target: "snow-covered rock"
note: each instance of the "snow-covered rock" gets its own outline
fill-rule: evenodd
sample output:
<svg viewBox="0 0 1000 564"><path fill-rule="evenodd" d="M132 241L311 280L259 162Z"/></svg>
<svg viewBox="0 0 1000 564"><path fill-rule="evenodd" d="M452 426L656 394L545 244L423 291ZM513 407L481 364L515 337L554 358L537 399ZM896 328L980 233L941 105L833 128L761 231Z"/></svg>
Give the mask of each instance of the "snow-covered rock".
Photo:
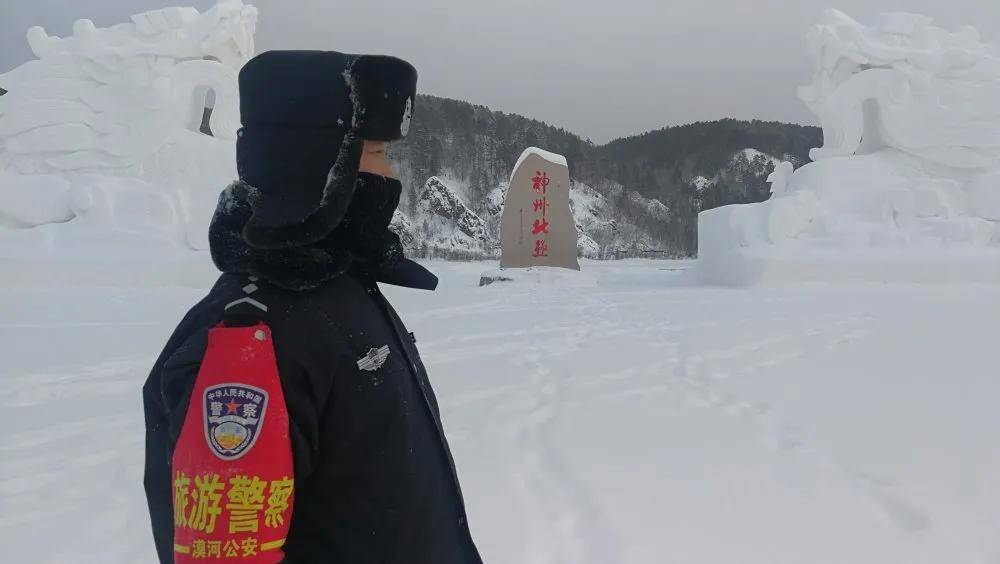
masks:
<svg viewBox="0 0 1000 564"><path fill-rule="evenodd" d="M615 232L615 220L611 216L607 198L588 185L578 182L573 182L571 186L570 195L571 208L576 222L583 233L594 233L597 237L601 231Z"/></svg>
<svg viewBox="0 0 1000 564"><path fill-rule="evenodd" d="M437 216L454 222L457 229L469 237L478 240L486 240L485 223L478 215L471 211L457 195L437 177L432 177L427 180L418 201L423 210Z"/></svg>
<svg viewBox="0 0 1000 564"><path fill-rule="evenodd" d="M398 211L393 220L393 228L401 237L405 248L447 258L483 258L495 255L496 236L489 228L485 220L469 208L458 194L441 178L432 175L425 183L417 198L415 216L409 217Z"/></svg>
<svg viewBox="0 0 1000 564"><path fill-rule="evenodd" d="M400 237L400 241L404 248L413 248L417 242L417 237L416 228L412 221L401 211L397 210L394 213L390 223L389 229L395 233Z"/></svg>
<svg viewBox="0 0 1000 564"><path fill-rule="evenodd" d="M814 82L799 93L824 123L825 146L810 153L817 160L789 174L790 165L780 163L771 176L773 197L766 202L713 209L699 214L699 276L709 282L741 285L795 280L956 281L1000 282L1000 181L1000 57L996 48L980 42L973 29L951 33L931 25L930 19L908 14L885 15L876 27L863 26L833 9L808 34L816 71Z"/></svg>
<svg viewBox="0 0 1000 564"><path fill-rule="evenodd" d="M490 191L487 195L484 206L486 211L489 216L500 216L502 212L505 196L508 187L506 181L499 186Z"/></svg>
<svg viewBox="0 0 1000 564"><path fill-rule="evenodd" d="M585 233L578 224L577 228L578 234L577 243L578 255L587 258L601 258L601 247L595 240Z"/></svg>

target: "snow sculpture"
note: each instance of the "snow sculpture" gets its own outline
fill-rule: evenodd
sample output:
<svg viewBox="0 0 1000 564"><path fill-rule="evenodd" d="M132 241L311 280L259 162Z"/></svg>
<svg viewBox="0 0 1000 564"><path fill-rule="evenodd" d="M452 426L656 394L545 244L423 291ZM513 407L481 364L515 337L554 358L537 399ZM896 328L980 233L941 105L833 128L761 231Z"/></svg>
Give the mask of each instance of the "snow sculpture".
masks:
<svg viewBox="0 0 1000 564"><path fill-rule="evenodd" d="M90 20L77 20L72 37L51 37L39 26L28 30L28 43L38 58L0 76L0 83L9 93L0 98L0 135L4 148L0 158L6 166L23 173L89 169L120 169L138 165L161 149L179 131L199 131L209 89L215 92L215 106L211 119L211 132L220 139L234 139L239 123L236 77L239 69L252 53L256 10L237 0L220 3L202 15L193 8L169 8L132 16L132 22L98 30Z"/></svg>
<svg viewBox="0 0 1000 564"><path fill-rule="evenodd" d="M565 157L530 146L523 152L514 167L505 198L501 222L501 268L545 266L580 269L577 257L577 229L570 207L569 191L570 187L568 166Z"/></svg>
<svg viewBox="0 0 1000 564"><path fill-rule="evenodd" d="M807 36L815 73L811 84L800 89L799 96L819 116L824 132L824 146L811 151L812 162L793 172L783 163L771 174L772 198L764 203L721 207L699 214L699 276L707 282L743 285L791 280L1000 281L1000 49L982 42L972 27L950 32L934 26L929 18L912 14L887 14L873 27L862 25L839 11L829 10Z"/></svg>
<svg viewBox="0 0 1000 564"><path fill-rule="evenodd" d="M886 148L894 148L932 162L959 168L994 167L1000 158L1000 51L980 41L978 31L968 26L953 34L932 25L932 20L920 15L901 13L884 15L877 27L863 26L838 10L827 10L821 23L813 27L808 34L808 44L815 71L813 83L800 89L799 96L820 119L824 130L824 147L811 150L812 160L873 153Z"/></svg>
<svg viewBox="0 0 1000 564"><path fill-rule="evenodd" d="M80 246L92 239L95 250L109 241L126 244L129 239L153 237L161 246L183 244L198 249L206 247L207 224L219 191L235 177L234 140L239 124L237 77L239 69L253 54L257 10L239 0L222 0L203 14L192 8L166 8L132 16L130 22L99 29L89 20L77 20L70 38L51 37L39 26L27 31L28 42L37 58L0 76L0 86L9 92L0 97L0 241L46 240L43 250L53 250L62 238ZM44 226L45 238L35 233L12 234L2 228L29 228ZM213 106L210 121L211 136L200 131L207 102Z"/></svg>

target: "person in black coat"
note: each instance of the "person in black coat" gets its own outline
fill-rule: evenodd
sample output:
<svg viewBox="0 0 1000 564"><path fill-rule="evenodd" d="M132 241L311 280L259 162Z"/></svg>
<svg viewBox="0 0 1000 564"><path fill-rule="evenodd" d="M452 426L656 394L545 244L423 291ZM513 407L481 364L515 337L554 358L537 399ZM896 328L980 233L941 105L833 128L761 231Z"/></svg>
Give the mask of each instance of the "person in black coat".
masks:
<svg viewBox="0 0 1000 564"><path fill-rule="evenodd" d="M220 323L261 320L270 327L278 372L288 414L295 494L290 530L282 548L286 563L338 563L475 564L482 563L469 529L461 490L433 391L412 337L379 289L378 282L434 290L436 277L404 256L398 236L387 229L402 192L383 157L384 145L407 134L415 97L416 71L408 63L391 57L319 52L276 51L263 53L247 63L239 75L242 125L237 142L238 180L223 191L210 228L211 256L222 274L207 295L188 312L166 344L143 388L146 429L145 486L159 561L175 562L172 458L185 418L206 349L208 330Z"/></svg>

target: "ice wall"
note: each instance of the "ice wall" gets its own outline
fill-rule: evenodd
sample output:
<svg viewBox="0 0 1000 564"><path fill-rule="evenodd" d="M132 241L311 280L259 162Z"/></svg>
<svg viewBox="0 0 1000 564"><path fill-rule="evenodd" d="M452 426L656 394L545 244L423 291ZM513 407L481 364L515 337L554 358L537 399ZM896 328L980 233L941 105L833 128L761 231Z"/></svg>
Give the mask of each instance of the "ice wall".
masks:
<svg viewBox="0 0 1000 564"><path fill-rule="evenodd" d="M219 191L235 177L234 140L239 123L237 73L253 53L257 10L239 0L223 0L202 14L194 8L169 8L134 15L129 22L99 29L89 20L77 20L71 37L52 37L39 27L30 28L26 37L36 58L0 76L0 86L9 92L0 97L0 252L5 254L57 253L71 248L76 255L136 249L143 253L159 250L204 248L208 219ZM206 104L214 105L209 125L211 136L200 131Z"/></svg>
<svg viewBox="0 0 1000 564"><path fill-rule="evenodd" d="M884 15L874 26L862 25L839 11L829 10L807 35L814 72L812 83L799 89L800 98L816 113L824 128L824 146L811 151L813 162L789 174L787 165L772 174L772 198L765 203L720 207L699 214L699 276L707 282L743 285L794 280L1000 281L1000 50L983 42L971 26L950 33L923 16L901 13Z"/></svg>

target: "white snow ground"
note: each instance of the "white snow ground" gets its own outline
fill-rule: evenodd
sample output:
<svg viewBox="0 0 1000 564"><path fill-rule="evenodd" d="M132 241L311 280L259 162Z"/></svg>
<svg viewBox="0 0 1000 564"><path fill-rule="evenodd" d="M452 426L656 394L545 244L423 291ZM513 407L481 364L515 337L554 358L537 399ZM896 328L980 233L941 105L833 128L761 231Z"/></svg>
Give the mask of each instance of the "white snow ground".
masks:
<svg viewBox="0 0 1000 564"><path fill-rule="evenodd" d="M988 286L821 285L747 289L708 288L687 283L686 263L636 261L582 264L598 285L565 290L553 285L475 285L490 263L433 263L443 282L437 293L385 288L417 339L438 394L467 499L473 531L486 562L493 564L718 563L995 563L1000 561L1000 423L996 337L1000 332L1000 287ZM77 287L67 273L40 286L32 277L0 294L0 561L35 563L143 563L155 561L141 484L143 428L139 389L156 354L185 310L203 294L202 287ZM207 286L213 278L207 268L191 284Z"/></svg>

